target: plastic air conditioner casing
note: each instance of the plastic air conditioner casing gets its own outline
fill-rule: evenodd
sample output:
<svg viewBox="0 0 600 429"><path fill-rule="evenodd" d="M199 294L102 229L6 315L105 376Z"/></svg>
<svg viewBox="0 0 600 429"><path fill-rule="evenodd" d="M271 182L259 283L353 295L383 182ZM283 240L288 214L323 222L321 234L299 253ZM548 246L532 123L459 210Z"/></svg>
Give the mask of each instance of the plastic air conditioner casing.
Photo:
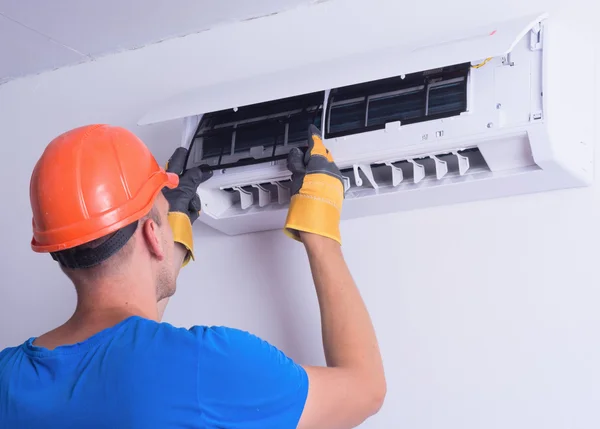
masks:
<svg viewBox="0 0 600 429"><path fill-rule="evenodd" d="M283 228L290 196L289 185L290 174L283 158L292 146L306 143L291 143L286 124L285 137L268 147L260 145L247 148L222 146L219 156L209 156L208 138L198 138L203 117L212 112L231 112L234 118L238 108L309 94L323 94L317 119L324 133L324 141L345 176L347 189L342 218L348 219L433 206L575 187L586 186L593 181L593 100L594 70L593 50L576 28L567 28L541 15L468 31L462 37L424 45L402 46L334 60L283 72L273 73L198 89L167 100L140 120L141 125L183 118L183 145L188 146L196 139L190 150L189 166L209 163L215 171L213 177L197 189L203 204L201 221L229 235ZM412 75L428 83L384 95L359 97L358 102L364 104L365 118L346 120L341 110L354 102L336 102L332 95L349 86L388 79L395 84ZM415 102L415 109L404 116L421 115L419 120L381 122L396 106L382 112L377 126L369 126L369 114L398 95L415 97L403 98L403 109ZM435 74L446 68L463 64L460 93L437 97ZM440 103L447 103L441 109L458 109L456 114L428 115ZM332 120L344 127L359 127L350 133L332 132Z"/></svg>

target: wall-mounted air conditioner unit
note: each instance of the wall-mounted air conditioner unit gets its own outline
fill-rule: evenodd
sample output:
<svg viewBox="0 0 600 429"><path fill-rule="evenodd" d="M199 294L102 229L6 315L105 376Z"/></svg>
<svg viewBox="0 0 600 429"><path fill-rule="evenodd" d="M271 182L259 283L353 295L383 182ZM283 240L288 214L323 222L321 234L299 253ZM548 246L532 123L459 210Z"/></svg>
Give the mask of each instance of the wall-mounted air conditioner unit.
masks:
<svg viewBox="0 0 600 429"><path fill-rule="evenodd" d="M283 227L290 195L290 174L284 161L291 147L307 145L307 124L314 123L323 131L324 139L345 177L347 191L342 216L346 219L431 206L588 185L593 179L593 54L583 38L572 28L562 28L542 15L479 29L461 37L432 44L405 46L345 58L200 89L168 100L139 121L144 124L184 118L184 145L190 147L189 167L207 163L214 171L214 177L197 189L204 206L201 221L230 235Z"/></svg>

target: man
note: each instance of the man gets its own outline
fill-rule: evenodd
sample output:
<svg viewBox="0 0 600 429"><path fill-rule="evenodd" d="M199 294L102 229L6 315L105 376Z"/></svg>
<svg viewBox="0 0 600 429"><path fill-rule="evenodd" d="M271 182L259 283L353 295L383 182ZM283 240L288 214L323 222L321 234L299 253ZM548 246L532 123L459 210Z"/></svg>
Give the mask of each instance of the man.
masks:
<svg viewBox="0 0 600 429"><path fill-rule="evenodd" d="M0 428L262 428L353 428L381 408L386 388L381 358L371 321L342 256L338 223L344 194L341 175L315 127L309 129L309 148L305 154L297 148L289 153L288 166L292 172L293 194L284 232L305 245L321 309L323 342L328 367L300 366L270 344L246 332L229 328L197 326L185 330L160 322L166 301L175 292L178 270L195 257L191 225L199 217L200 203L195 189L210 176L197 167L184 171L187 150L179 147L162 170L144 144L131 133L119 127L92 125L72 130L52 140L37 163L31 177L30 194L33 216L33 251L50 253L76 288L78 300L74 315L63 325L20 346L0 351Z"/></svg>

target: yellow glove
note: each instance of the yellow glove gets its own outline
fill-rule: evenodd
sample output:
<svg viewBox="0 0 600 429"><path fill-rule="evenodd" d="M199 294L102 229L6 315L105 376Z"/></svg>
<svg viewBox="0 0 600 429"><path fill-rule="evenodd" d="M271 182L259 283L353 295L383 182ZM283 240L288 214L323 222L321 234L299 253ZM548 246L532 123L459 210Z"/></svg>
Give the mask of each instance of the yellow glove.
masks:
<svg viewBox="0 0 600 429"><path fill-rule="evenodd" d="M187 159L187 149L179 147L174 153L167 163L166 171L179 175L179 185L174 189L163 188L163 194L169 203L169 207L168 220L173 233L174 241L183 245L188 251L182 265L186 266L190 259L194 259L194 247L193 240L192 225L199 216L201 208L200 200L197 191L198 186L212 176L212 171L202 171L200 167L196 167L185 170L185 162Z"/></svg>
<svg viewBox="0 0 600 429"><path fill-rule="evenodd" d="M292 173L292 196L284 231L289 236L300 241L299 231L312 233L333 239L341 244L339 225L344 194L344 189L342 176L329 151L323 144L320 132L314 125L309 125L309 145L305 155L298 147L291 150L288 156L288 167Z"/></svg>

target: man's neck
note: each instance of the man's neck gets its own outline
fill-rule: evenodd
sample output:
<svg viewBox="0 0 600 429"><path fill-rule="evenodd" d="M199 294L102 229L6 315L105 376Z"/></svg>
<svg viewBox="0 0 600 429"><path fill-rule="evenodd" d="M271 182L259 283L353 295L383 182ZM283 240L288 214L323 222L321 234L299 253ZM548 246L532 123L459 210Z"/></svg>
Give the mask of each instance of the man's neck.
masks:
<svg viewBox="0 0 600 429"><path fill-rule="evenodd" d="M154 320L158 319L156 287L149 278L144 278L140 276L125 275L116 277L104 278L89 282L74 282L77 293L77 305L74 316L78 320L82 321L100 319L116 314L129 315L135 315Z"/></svg>
<svg viewBox="0 0 600 429"><path fill-rule="evenodd" d="M115 281L101 285L93 284L76 285L78 300L74 314L66 323L36 339L34 345L51 349L64 345L68 345L82 342L101 331L111 327L132 316L137 316L152 320L159 321L159 312L157 306L155 294L150 291L141 290L123 281Z"/></svg>

